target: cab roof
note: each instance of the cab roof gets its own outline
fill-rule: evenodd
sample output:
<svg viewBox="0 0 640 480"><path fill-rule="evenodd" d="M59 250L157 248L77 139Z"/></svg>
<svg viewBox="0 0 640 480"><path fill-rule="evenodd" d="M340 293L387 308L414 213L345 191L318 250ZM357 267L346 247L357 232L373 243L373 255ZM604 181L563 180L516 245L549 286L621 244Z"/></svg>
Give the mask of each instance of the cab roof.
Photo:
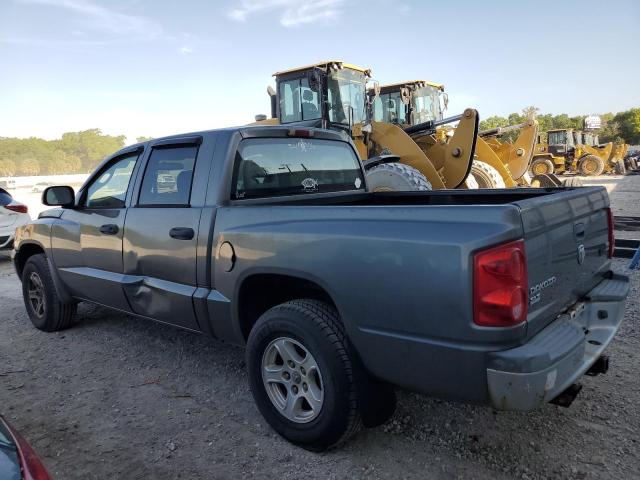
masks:
<svg viewBox="0 0 640 480"><path fill-rule="evenodd" d="M412 81L407 81L390 84L388 84L381 86L381 91L388 91L395 90L399 88L411 86L415 86L419 88L425 86L430 86L438 89L444 92L444 84L436 83L423 80L410 80Z"/></svg>
<svg viewBox="0 0 640 480"><path fill-rule="evenodd" d="M372 75L371 74L371 69L364 68L356 65L351 64L336 60L327 60L329 61L324 61L313 64L297 67L290 69L279 71L273 74L273 76L278 76L305 70L309 70L313 68L320 68L325 69L331 67L335 67L339 69L349 69L358 71L363 73L368 76Z"/></svg>

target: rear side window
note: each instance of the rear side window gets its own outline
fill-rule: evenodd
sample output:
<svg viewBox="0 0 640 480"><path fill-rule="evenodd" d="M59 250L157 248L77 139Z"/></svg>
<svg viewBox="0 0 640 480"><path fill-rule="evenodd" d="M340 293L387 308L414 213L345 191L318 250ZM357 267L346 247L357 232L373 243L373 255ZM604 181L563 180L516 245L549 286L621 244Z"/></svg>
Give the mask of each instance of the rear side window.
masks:
<svg viewBox="0 0 640 480"><path fill-rule="evenodd" d="M87 195L86 206L96 208L123 208L125 205L126 194L131 177L138 155L138 153L120 158L112 163L97 177L92 182L87 189Z"/></svg>
<svg viewBox="0 0 640 480"><path fill-rule="evenodd" d="M194 167L198 149L196 146L157 148L152 151L144 176L138 206L158 205L177 205L184 206L189 205Z"/></svg>
<svg viewBox="0 0 640 480"><path fill-rule="evenodd" d="M359 160L352 148L346 142L308 138L257 138L243 140L239 146L235 160L232 198L238 199L364 189L364 185Z"/></svg>
<svg viewBox="0 0 640 480"><path fill-rule="evenodd" d="M0 206L4 206L12 202L12 196L6 191L4 189L0 188Z"/></svg>

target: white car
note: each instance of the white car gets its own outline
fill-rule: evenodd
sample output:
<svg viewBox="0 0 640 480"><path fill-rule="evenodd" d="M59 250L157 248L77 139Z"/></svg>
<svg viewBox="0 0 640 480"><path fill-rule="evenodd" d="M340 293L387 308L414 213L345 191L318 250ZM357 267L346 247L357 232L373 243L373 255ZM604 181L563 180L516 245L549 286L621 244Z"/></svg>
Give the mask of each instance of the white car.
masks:
<svg viewBox="0 0 640 480"><path fill-rule="evenodd" d="M21 226L31 221L27 206L14 200L12 196L5 190L0 187L0 250L12 248L16 228Z"/></svg>

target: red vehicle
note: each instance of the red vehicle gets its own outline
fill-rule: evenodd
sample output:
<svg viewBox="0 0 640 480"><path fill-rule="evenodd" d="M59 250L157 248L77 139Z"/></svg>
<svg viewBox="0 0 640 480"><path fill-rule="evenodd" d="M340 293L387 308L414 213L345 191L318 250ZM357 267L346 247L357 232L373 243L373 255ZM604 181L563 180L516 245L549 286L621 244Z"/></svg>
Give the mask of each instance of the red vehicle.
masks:
<svg viewBox="0 0 640 480"><path fill-rule="evenodd" d="M14 429L10 425L5 419L0 416L0 479L5 480L54 480L52 478L35 452L22 436Z"/></svg>

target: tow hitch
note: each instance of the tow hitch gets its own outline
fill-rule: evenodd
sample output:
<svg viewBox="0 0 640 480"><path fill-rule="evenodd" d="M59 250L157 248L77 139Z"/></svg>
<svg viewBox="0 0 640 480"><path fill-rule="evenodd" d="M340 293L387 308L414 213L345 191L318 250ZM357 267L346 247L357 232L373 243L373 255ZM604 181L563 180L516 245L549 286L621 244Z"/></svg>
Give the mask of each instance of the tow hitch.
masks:
<svg viewBox="0 0 640 480"><path fill-rule="evenodd" d="M586 375L594 376L607 373L609 366L609 357L605 355L600 356L586 372Z"/></svg>
<svg viewBox="0 0 640 480"><path fill-rule="evenodd" d="M575 399L582 388L582 385L578 384L572 384L565 390L556 397L549 402L549 403L563 407L567 408L572 404Z"/></svg>

